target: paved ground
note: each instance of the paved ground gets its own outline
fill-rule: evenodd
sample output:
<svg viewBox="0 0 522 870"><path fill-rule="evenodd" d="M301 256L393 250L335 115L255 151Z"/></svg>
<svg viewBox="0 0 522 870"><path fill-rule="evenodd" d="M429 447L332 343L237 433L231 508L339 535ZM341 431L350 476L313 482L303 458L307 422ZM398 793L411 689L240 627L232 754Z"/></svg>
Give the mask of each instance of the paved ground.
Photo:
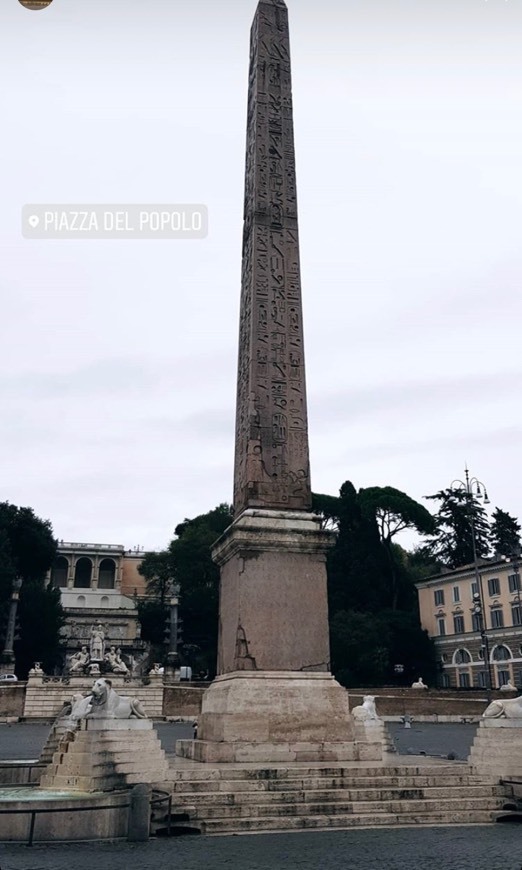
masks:
<svg viewBox="0 0 522 870"><path fill-rule="evenodd" d="M406 729L399 723L389 723L389 727L399 753L405 755L425 752L429 755L439 755L446 756L452 752L460 760L466 759L476 730L476 725L456 723L413 723L411 729ZM48 734L50 726L30 723L17 723L12 725L0 724L0 760L27 759L37 758ZM164 748L168 752L173 752L176 739L192 737L192 726L188 723L157 723L156 727Z"/></svg>
<svg viewBox="0 0 522 870"><path fill-rule="evenodd" d="M232 870L334 870L522 870L522 832L517 826L499 825L474 827L372 830L328 832L308 832L272 835L208 837L188 837L151 841L146 844L79 844L68 846L0 846L0 870L130 870Z"/></svg>

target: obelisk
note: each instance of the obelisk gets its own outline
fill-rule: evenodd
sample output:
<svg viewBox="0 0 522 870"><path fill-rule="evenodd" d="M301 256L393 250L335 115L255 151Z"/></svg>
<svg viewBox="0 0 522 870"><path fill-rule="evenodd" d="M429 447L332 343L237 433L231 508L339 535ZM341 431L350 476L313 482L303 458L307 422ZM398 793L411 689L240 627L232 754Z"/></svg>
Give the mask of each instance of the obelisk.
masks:
<svg viewBox="0 0 522 870"><path fill-rule="evenodd" d="M330 675L326 572L326 551L333 541L311 510L311 500L296 183L288 15L284 0L260 0L251 31L244 222L237 395L234 488L234 521L214 547L213 558L221 567L218 676L204 695L196 741L177 741L177 753L198 761L217 762L355 760L359 755L346 692Z"/></svg>

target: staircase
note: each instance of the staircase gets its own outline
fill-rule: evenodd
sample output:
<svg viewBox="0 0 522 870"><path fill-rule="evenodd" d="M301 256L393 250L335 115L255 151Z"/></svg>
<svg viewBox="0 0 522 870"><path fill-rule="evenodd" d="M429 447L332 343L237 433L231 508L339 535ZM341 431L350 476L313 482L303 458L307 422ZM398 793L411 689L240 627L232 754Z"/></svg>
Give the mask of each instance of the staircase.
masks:
<svg viewBox="0 0 522 870"><path fill-rule="evenodd" d="M503 787L487 783L471 773L467 763L398 764L395 756L388 766L312 767L304 766L260 768L197 765L177 769L175 763L170 767L169 782L161 785L172 792L171 833L191 832L208 834L407 825L458 825L493 823L506 801Z"/></svg>

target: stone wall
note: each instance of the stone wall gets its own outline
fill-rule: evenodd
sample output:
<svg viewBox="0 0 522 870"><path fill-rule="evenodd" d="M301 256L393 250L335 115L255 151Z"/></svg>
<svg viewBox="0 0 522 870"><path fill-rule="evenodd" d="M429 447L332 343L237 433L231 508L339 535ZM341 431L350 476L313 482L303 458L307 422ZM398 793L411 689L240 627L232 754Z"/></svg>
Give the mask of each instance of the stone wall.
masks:
<svg viewBox="0 0 522 870"><path fill-rule="evenodd" d="M163 715L167 718L179 719L192 718L197 718L201 710L201 705L204 688L190 687L183 685L171 685L164 688L163 705Z"/></svg>
<svg viewBox="0 0 522 870"><path fill-rule="evenodd" d="M26 684L22 682L13 684L0 686L0 719L19 718L23 716L25 696Z"/></svg>
<svg viewBox="0 0 522 870"><path fill-rule="evenodd" d="M362 703L363 695L375 695L378 715L385 718L396 719L408 714L418 720L423 719L438 721L453 721L465 718L480 718L486 707L488 702L484 691L471 692L452 690L398 688L384 688L375 687L366 689L358 688L349 690L350 709ZM514 693L507 693L496 690L492 694L493 698L513 697Z"/></svg>
<svg viewBox="0 0 522 870"><path fill-rule="evenodd" d="M52 678L48 679L36 676L28 679L25 700L22 714L24 718L33 719L52 720L59 714L65 703L71 700L73 694L78 693L85 695L89 694L93 683L93 677L72 677L65 681L61 678ZM144 685L139 681L125 683L123 677L111 676L112 686L119 695L137 697L142 702L144 710L150 718L161 718L163 714L163 684L161 678L151 678L149 685Z"/></svg>

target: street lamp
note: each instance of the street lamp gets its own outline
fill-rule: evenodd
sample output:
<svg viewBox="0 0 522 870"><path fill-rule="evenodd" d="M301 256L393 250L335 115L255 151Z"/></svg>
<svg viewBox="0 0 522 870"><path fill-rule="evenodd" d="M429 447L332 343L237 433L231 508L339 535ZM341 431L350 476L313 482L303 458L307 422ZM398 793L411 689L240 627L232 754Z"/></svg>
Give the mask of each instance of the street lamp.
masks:
<svg viewBox="0 0 522 870"><path fill-rule="evenodd" d="M486 616L482 579L478 565L476 534L473 512L469 510L468 519L470 525L472 545L472 553L477 592L473 594L473 610L478 619L484 657L486 665L486 694L489 702L493 686L492 681L489 648L489 640L487 635ZM466 465L465 470L465 481L457 479L452 482L450 489L458 490L467 494L468 510L472 499L480 499L485 505L490 503L485 485L478 478L469 476L469 471Z"/></svg>
<svg viewBox="0 0 522 870"><path fill-rule="evenodd" d="M179 664L178 644L180 637L180 622L178 614L180 588L179 584L171 582L169 590L169 606L168 629L168 650L165 670L165 674L173 679Z"/></svg>
<svg viewBox="0 0 522 870"><path fill-rule="evenodd" d="M0 660L0 673L10 673L14 672L15 662L14 649L14 645L17 611L20 592L23 581L21 577L17 577L13 582L4 647Z"/></svg>

